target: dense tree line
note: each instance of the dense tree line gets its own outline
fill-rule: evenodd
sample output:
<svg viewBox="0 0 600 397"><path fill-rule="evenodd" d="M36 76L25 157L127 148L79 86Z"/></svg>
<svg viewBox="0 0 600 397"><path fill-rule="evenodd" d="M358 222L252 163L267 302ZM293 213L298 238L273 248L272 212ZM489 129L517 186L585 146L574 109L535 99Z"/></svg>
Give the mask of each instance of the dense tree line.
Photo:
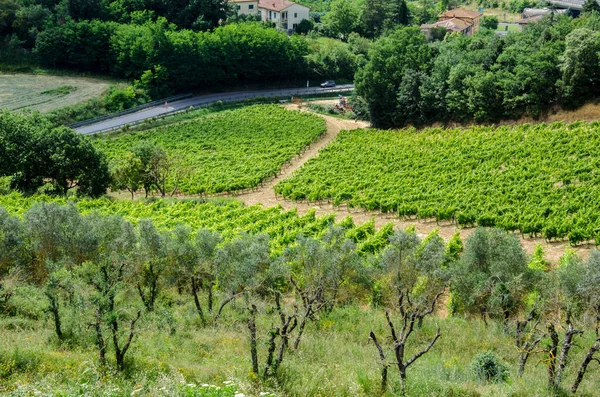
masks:
<svg viewBox="0 0 600 397"><path fill-rule="evenodd" d="M523 252L518 236L498 230L478 228L464 244L457 235L445 243L435 231L422 240L411 230L393 230L383 248L375 254L359 251L343 227L333 225L319 238L298 236L294 244L280 252L272 252L267 235L242 234L227 242L217 232L180 227L162 232L146 219L134 226L117 216L80 215L75 205L37 204L18 219L0 208L0 313L5 316L33 316L37 310L20 306L23 293L43 305L55 335L54 342L66 348L95 347L98 363L124 370L128 365L127 352L139 343L137 326L157 310L169 312L177 302L192 302L201 332L204 326L219 327L225 312L235 312L244 319L249 342L249 368L259 378L277 377L284 358L296 351L308 332L320 332L309 324L348 302L366 302L385 311L386 327L374 329L369 335L380 358L382 392L387 390L391 367L397 367L403 395L411 365L434 348L439 337L448 337L443 328L426 326L424 320L438 312L442 300L448 300L452 315L472 315L503 324L506 333L513 334L519 358L518 377L527 371L528 359L535 355L548 367L548 388L560 391L568 377L570 390L576 393L591 362L598 359L600 312L600 254L595 250L586 261L567 253L555 269L550 267L539 248L530 258ZM584 332L596 334L591 345L581 346L584 360L569 353L574 343L589 342L581 337ZM496 375L484 364L495 358L483 355L480 371L484 377L505 381L507 374ZM575 359L573 371L565 365ZM268 317L268 321L257 321L259 315ZM389 329L389 338L381 332Z"/></svg>
<svg viewBox="0 0 600 397"><path fill-rule="evenodd" d="M30 117L5 111L0 113L0 176L9 177L11 187L27 193L35 193L40 189L50 194L66 195L72 189L76 189L80 195L99 196L105 193L110 180L108 164L104 156L95 149L87 138L66 127L53 128L48 120L38 115Z"/></svg>
<svg viewBox="0 0 600 397"><path fill-rule="evenodd" d="M291 82L324 78L352 79L358 63L355 55L343 44L323 46L298 34L289 36L286 32L275 29L272 24L259 22L253 17L236 15L232 5L222 0L189 0L173 1L151 0L128 1L120 0L64 0L60 1L24 0L2 0L0 18L0 47L5 56L0 57L1 62L10 64L12 56L16 60L25 57L46 67L105 74L136 81L136 88L145 90L153 97L164 96L177 91L239 85L256 82ZM314 27L311 21L303 21L297 33L307 33Z"/></svg>
<svg viewBox="0 0 600 397"><path fill-rule="evenodd" d="M537 117L555 106L575 108L596 97L599 72L598 67L598 29L600 18L597 13L590 13L576 19L566 16L550 16L538 23L528 25L524 32L498 36L489 31L467 37L456 34L448 34L443 41L428 42L417 28L408 28L391 33L376 42L370 54L370 60L356 75L357 92L368 102L374 126L387 128L409 124L421 125L439 121L469 121L490 122L527 115ZM385 62L392 57L397 62Z"/></svg>
<svg viewBox="0 0 600 397"><path fill-rule="evenodd" d="M46 65L56 67L99 72L137 80L142 87L149 89L154 96L168 92L236 84L249 81L292 80L304 74L304 57L309 52L306 43L297 36L290 36L258 23L246 23L226 25L209 32L195 32L187 30L178 30L165 19L161 18L155 22L148 22L142 25L131 25L97 21L72 21L46 29L38 35L35 50Z"/></svg>

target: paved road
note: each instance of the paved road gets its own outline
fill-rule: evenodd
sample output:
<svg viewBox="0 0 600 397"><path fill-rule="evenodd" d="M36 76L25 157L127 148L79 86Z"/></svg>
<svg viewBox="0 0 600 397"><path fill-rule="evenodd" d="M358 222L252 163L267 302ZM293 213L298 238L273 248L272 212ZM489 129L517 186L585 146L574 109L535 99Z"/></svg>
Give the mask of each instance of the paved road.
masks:
<svg viewBox="0 0 600 397"><path fill-rule="evenodd" d="M331 92L351 91L354 86L350 84L346 85L339 85L334 88L323 89L314 87L307 88L280 89L247 91L224 93L205 95L179 100L174 102L144 109L137 112L101 121L94 124L87 125L76 128L75 130L83 134L94 134L119 128L127 124L132 125L153 117L158 117L165 114L187 109L191 106L200 107L208 105L218 101L231 102L253 98L262 97L286 97L294 95L302 95L318 93Z"/></svg>

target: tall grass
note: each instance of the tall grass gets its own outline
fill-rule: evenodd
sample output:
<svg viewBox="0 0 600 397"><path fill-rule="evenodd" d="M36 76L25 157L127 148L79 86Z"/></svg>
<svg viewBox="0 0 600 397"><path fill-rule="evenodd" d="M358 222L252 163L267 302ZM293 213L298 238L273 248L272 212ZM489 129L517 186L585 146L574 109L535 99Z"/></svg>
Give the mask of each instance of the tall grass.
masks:
<svg viewBox="0 0 600 397"><path fill-rule="evenodd" d="M298 351L289 352L276 377L266 380L257 379L250 371L249 344L244 312L241 304L231 306L218 325L201 328L192 301L174 293L170 299L163 301L155 313L146 315L140 322L140 333L136 337L124 373L118 373L112 369L99 367L92 338L82 337L68 346L59 345L52 331L52 325L48 318L31 319L22 314L9 318L0 318L0 395L82 395L114 396L197 395L199 385L207 383L223 386L223 381L233 381L239 392L254 396L269 391L281 396L375 396L380 394L380 365L376 349L367 337L372 329L377 334L391 362L391 343L383 312L357 304L335 309L309 325ZM501 325L493 322L488 327L476 319L434 317L425 322L423 328L413 335L409 355L426 344L435 332L436 323L441 327L442 336L432 350L408 369L408 395L413 396L536 396L551 395L546 386L546 368L543 363L544 355L532 356L523 379L517 379L517 351L512 338ZM477 354L490 350L509 367L508 383L493 384L480 381L472 373L468 365ZM585 335L573 349L564 385L569 385L592 339L592 335ZM263 309L258 319L260 361L265 359L267 331L276 320ZM596 395L600 373L599 366L590 366L579 395ZM398 374L391 364L388 396L399 395L400 386Z"/></svg>

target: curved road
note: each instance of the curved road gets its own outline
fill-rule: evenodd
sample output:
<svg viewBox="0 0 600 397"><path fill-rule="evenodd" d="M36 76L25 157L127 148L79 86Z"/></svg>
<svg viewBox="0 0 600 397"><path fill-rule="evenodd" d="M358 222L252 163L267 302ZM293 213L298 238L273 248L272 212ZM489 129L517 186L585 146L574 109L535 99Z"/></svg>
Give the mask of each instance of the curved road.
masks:
<svg viewBox="0 0 600 397"><path fill-rule="evenodd" d="M247 91L223 93L204 95L175 101L166 105L159 105L141 110L137 112L124 115L75 128L75 130L82 134L94 134L106 131L117 129L128 124L133 125L154 117L158 117L167 114L185 110L191 107L203 107L219 101L226 102L232 102L254 98L281 97L288 97L294 95L301 95L332 92L332 93L353 91L355 85L349 84L347 85L339 85L333 88L319 88L315 87L305 88L280 89Z"/></svg>

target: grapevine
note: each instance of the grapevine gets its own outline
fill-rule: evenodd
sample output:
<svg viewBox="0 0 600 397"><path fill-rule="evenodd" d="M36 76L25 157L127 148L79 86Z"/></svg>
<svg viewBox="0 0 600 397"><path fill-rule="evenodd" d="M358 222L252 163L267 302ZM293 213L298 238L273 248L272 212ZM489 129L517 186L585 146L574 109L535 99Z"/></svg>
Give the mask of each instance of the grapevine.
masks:
<svg viewBox="0 0 600 397"><path fill-rule="evenodd" d="M291 177L275 186L276 193L290 199L328 200L335 205L346 204L350 207L395 214L402 218L446 220L468 227L477 225L502 228L535 237L544 237L549 240L568 240L574 244L600 238L600 122L587 124L579 122L570 124L557 123L508 127L476 127L465 129L427 129L420 131L409 129L394 131L363 130L345 131L317 157L309 161Z"/></svg>

